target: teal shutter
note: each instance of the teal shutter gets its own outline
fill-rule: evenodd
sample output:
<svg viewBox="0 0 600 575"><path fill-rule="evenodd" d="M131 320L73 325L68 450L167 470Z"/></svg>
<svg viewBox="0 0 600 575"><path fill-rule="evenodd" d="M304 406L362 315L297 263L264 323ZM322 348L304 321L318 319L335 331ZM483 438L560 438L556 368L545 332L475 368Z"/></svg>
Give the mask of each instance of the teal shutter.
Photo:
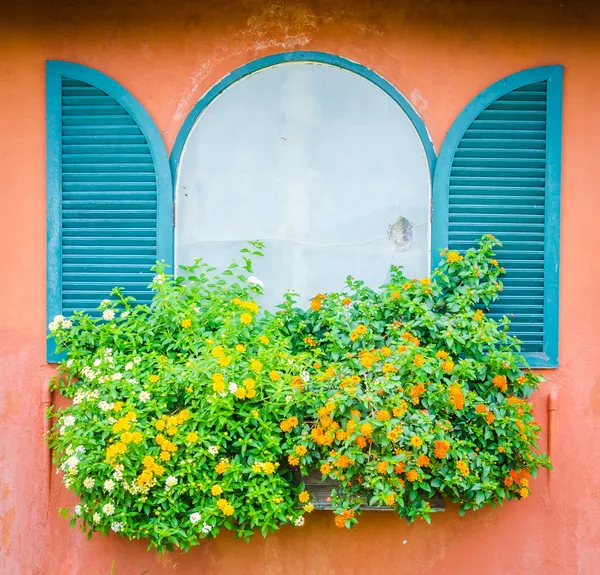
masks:
<svg viewBox="0 0 600 575"><path fill-rule="evenodd" d="M497 319L507 315L511 320L511 332L523 342L522 349L532 367L556 367L558 363L558 316L562 94L562 67L550 66L520 72L493 85L476 97L463 111L449 130L440 152L434 177L433 194L434 208L432 246L434 265L439 261L439 250L447 246L452 250L463 251L474 245L483 234L492 233L504 244L498 251L498 259L507 272L503 277L504 289L498 300L490 306L489 316Z"/></svg>
<svg viewBox="0 0 600 575"><path fill-rule="evenodd" d="M99 303L116 286L123 287L141 303L149 303L152 293L146 288L152 277L151 267L159 258L173 264L172 204L173 200L171 177L167 154L160 133L144 109L123 87L99 72L75 64L51 61L47 63L47 223L48 238L47 255L47 309L48 323L57 314L68 316L78 309L96 314ZM48 361L56 360L51 341L48 350Z"/></svg>

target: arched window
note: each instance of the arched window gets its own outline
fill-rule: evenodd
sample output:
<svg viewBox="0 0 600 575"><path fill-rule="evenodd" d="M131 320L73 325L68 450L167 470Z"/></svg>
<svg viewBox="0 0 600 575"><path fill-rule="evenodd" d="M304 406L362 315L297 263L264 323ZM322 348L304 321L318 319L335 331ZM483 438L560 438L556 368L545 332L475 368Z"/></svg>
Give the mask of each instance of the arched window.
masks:
<svg viewBox="0 0 600 575"><path fill-rule="evenodd" d="M300 52L254 62L220 83L195 107L181 132L172 157L176 168L176 206L175 255L176 265L191 263L198 256L224 267L248 240L261 239L266 243L266 257L259 262L256 272L266 283L265 305L274 305L286 289L293 288L301 294L304 302L315 293L340 289L349 273L375 287L385 282L390 264L403 265L407 274L415 278L428 275L430 267L430 217L431 171L435 156L420 119L402 96L389 84L365 68L339 58Z"/></svg>

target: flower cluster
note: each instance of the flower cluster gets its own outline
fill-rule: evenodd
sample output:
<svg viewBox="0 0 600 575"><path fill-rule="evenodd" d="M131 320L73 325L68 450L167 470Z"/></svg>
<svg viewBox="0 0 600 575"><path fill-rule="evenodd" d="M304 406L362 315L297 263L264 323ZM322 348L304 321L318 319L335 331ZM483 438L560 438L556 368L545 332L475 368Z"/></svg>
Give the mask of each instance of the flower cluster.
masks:
<svg viewBox="0 0 600 575"><path fill-rule="evenodd" d="M540 431L527 398L542 378L523 370L518 341L508 333L508 319L496 323L484 311L501 288L499 264L491 257L495 239L484 236L479 249L460 254L446 250L431 279L409 280L393 268L390 282L378 292L351 278L341 293L316 294L307 310L299 310L290 291L276 313L261 310L257 299L262 293L263 283L252 275L252 257L260 254L260 243L242 250L243 266L235 262L220 274L200 259L174 278L158 263L151 287L155 293L151 306L139 305L117 288L94 316L76 312L69 320L57 315L49 327L59 349L68 351L53 382L73 404L55 411L51 445L64 485L80 498L71 520L87 532L114 532L129 538L147 538L156 549L187 548L226 529L248 539L256 530L265 535L285 523L300 528L315 506L300 477L316 471L339 484L332 496L336 526L349 528L358 521L361 504L393 507L401 517L429 519L431 495L438 493L461 504L461 512L506 499L529 496L529 476L548 463L535 444Z"/></svg>

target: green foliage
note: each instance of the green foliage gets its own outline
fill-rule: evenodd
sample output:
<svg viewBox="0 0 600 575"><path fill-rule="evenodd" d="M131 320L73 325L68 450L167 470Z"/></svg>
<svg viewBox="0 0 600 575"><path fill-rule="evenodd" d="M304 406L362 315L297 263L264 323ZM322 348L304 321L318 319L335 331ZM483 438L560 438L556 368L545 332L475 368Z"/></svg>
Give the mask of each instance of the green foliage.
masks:
<svg viewBox="0 0 600 575"><path fill-rule="evenodd" d="M428 499L435 492L460 503L462 511L529 495L528 476L549 462L535 444L540 430L527 399L542 378L520 368L524 363L517 340L507 333L508 320L496 323L482 311L498 294L501 269L493 257L494 237L484 236L479 247L462 255L445 250L442 263L430 279L407 280L398 269L392 269L389 283L376 292L350 276L342 293L316 294L308 310L298 309L290 292L276 314L261 310L255 300L262 292L261 282L250 276L253 256L262 255L260 242L243 251L243 268L235 262L221 274L200 260L174 279L159 265L151 288L156 292L151 306L138 306L118 288L101 305L99 319L77 312L70 320L58 316L49 326L60 350L68 350L68 359L60 365L54 383L74 404L57 412L51 443L66 486L82 498L70 520L88 533L113 531L130 538L144 537L157 549L187 548L225 528L247 539L257 530L264 535L287 523L302 525L313 504L293 468L305 475L316 469L340 483L333 496L336 525L350 527L356 522L362 504L393 506L401 517L430 519Z"/></svg>

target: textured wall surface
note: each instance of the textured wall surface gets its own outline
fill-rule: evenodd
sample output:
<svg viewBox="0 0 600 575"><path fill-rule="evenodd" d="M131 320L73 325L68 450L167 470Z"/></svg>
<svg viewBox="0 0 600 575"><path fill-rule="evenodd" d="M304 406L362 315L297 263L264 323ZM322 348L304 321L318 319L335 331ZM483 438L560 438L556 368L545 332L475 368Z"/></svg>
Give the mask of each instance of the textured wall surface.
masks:
<svg viewBox="0 0 600 575"><path fill-rule="evenodd" d="M0 5L0 358L0 574L5 575L105 575L114 559L119 575L206 574L277 575L281 574L520 575L595 575L600 563L600 368L598 364L600 309L594 302L600 280L600 236L598 232L600 164L597 155L600 127L597 100L600 89L600 10L583 1L443 0L338 0L72 1L39 3L23 0ZM434 516L432 525L418 523L408 526L387 513L367 513L352 533L335 528L331 515L314 513L303 529L286 528L265 540L259 537L248 544L225 535L186 554L176 552L161 557L146 551L144 543L94 536L91 542L57 517L57 509L73 502L44 465L42 388L53 370L45 364L45 225L44 60L64 59L97 68L125 85L150 112L170 148L187 113L206 90L234 68L261 56L294 49L316 50L334 53L365 65L388 79L409 99L425 121L437 150L453 119L474 95L496 80L524 68L557 63L565 65L561 273L560 369L547 373L548 381L536 395L539 421L546 424L546 396L552 389L558 392L559 407L551 487L545 472L532 484L534 493L528 500L459 517L454 507Z"/></svg>

